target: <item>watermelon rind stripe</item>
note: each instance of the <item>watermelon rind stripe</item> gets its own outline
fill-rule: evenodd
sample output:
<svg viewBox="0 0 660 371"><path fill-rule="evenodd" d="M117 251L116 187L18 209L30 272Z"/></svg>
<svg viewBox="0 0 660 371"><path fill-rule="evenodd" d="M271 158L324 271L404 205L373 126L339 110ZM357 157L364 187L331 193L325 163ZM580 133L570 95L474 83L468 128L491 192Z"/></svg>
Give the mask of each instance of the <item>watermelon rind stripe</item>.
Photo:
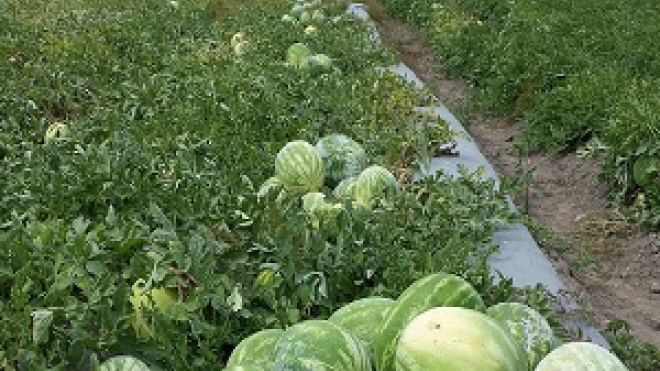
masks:
<svg viewBox="0 0 660 371"><path fill-rule="evenodd" d="M416 316L429 309L442 306L461 307L485 311L485 306L477 291L466 281L455 275L439 272L420 279L412 284L402 293L388 313L386 319L376 335L374 342L374 354L378 371L394 371L395 355L397 343L405 326Z"/></svg>

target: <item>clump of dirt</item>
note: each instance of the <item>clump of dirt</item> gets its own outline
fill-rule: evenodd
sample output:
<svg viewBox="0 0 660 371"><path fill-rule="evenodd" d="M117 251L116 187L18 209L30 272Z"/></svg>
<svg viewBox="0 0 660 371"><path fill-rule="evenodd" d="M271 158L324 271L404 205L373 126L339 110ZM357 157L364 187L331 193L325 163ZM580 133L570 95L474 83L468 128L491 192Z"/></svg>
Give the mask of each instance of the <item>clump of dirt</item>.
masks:
<svg viewBox="0 0 660 371"><path fill-rule="evenodd" d="M521 155L515 144L522 134L521 125L513 120L485 117L477 112L470 112L467 128L488 160L504 178L514 178L526 173L531 174L528 191L521 197L513 196L518 208L552 231L560 240L569 242L572 250L559 252L553 241L537 238L570 292L581 300L586 313L598 328L604 329L609 321L621 318L630 324L634 338L660 346L660 239L660 234L649 233L636 226L628 224L607 202L607 186L598 179L600 167L592 161L571 154L555 157L542 154ZM434 58L431 46L423 34L388 16L377 0L366 0L366 4L372 18L376 21L384 43L399 54L401 60L409 66L448 108L455 112L463 112L469 105L470 87L467 82L443 74L442 63ZM592 264L584 264L585 258L593 260Z"/></svg>

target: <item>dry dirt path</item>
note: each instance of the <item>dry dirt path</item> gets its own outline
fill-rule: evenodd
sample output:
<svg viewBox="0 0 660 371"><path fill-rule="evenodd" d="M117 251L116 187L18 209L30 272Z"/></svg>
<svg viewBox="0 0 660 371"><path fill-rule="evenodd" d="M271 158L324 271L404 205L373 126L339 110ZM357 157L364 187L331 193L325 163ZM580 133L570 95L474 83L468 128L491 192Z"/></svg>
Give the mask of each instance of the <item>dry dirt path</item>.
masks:
<svg viewBox="0 0 660 371"><path fill-rule="evenodd" d="M660 234L650 234L626 223L617 217L616 211L609 208L606 199L607 187L599 181L597 165L571 154L560 157L551 157L538 154L520 157L513 144L521 132L519 125L511 120L484 117L475 112L465 113L469 103L469 87L466 82L446 76L443 72L441 61L434 59L430 45L423 35L402 23L388 16L376 0L366 0L370 15L376 22L384 43L398 52L399 56L454 113L458 114L488 160L503 177L515 177L518 170L534 170L526 202L516 200L520 210L527 209L531 217L554 232L561 240L571 241L575 249L559 254L555 241L546 240L537 234L538 243L543 247L568 289L582 304L588 317L597 328L604 329L609 321L619 318L628 322L636 339L660 345ZM578 261L585 254L596 261L596 265L583 266L566 263Z"/></svg>

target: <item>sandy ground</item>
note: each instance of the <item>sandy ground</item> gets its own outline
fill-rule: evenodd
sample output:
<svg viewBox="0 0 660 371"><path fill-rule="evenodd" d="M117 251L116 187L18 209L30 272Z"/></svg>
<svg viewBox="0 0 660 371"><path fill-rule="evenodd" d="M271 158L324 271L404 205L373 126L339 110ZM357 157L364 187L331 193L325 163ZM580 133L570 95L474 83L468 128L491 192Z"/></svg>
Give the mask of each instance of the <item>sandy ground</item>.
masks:
<svg viewBox="0 0 660 371"><path fill-rule="evenodd" d="M536 236L572 295L580 300L589 319L600 329L604 329L609 321L619 318L628 322L636 339L660 345L660 249L660 234L649 233L625 222L607 203L607 186L598 180L599 169L596 164L572 154L554 158L540 154L520 156L513 145L521 133L519 124L508 119L484 117L477 112L469 112L469 86L466 82L443 75L441 62L433 58L430 46L423 36L400 22L389 18L376 1L368 0L369 12L377 23L385 44L398 51L402 61L408 65L463 122L484 154L502 177L515 177L518 172L533 170L530 184L524 197L517 197L516 202L519 209L528 211L530 216L553 232L561 240L571 242L572 249L559 251L558 243ZM587 257L593 264L582 264Z"/></svg>

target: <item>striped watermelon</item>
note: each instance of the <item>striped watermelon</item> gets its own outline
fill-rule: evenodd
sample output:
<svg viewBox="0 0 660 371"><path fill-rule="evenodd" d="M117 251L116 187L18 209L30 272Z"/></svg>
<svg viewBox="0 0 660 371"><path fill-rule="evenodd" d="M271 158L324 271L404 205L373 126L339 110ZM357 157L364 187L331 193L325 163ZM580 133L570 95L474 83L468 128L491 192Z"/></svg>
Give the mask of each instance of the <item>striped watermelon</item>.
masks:
<svg viewBox="0 0 660 371"><path fill-rule="evenodd" d="M457 307L437 307L424 312L413 319L405 328L396 349L396 371L527 371L527 358L521 346L499 322L476 310Z"/></svg>
<svg viewBox="0 0 660 371"><path fill-rule="evenodd" d="M333 313L327 320L342 327L356 337L361 340L370 348L372 347L374 329L379 327L385 319L387 312L395 303L394 299L379 297L369 297L354 301L344 306Z"/></svg>
<svg viewBox="0 0 660 371"><path fill-rule="evenodd" d="M532 370L542 358L559 345L559 342L547 321L539 312L521 303L501 303L489 308L486 312L487 315L505 325L514 338L517 339L527 354L529 370Z"/></svg>
<svg viewBox="0 0 660 371"><path fill-rule="evenodd" d="M318 191L324 182L324 171L323 162L313 146L307 142L298 140L287 143L279 152L276 157L275 164L275 171L277 176L288 191L302 193Z"/></svg>
<svg viewBox="0 0 660 371"><path fill-rule="evenodd" d="M338 200L345 201L353 200L355 191L355 183L358 177L349 177L340 181L338 185L334 188L333 192L333 196Z"/></svg>
<svg viewBox="0 0 660 371"><path fill-rule="evenodd" d="M245 364L272 363L272 353L275 343L284 332L282 329L266 329L257 332L242 340L233 350L226 364L227 368Z"/></svg>
<svg viewBox="0 0 660 371"><path fill-rule="evenodd" d="M337 371L341 370L360 371L372 371L372 366L368 351L359 340L336 324L325 320L308 320L297 324L286 330L275 345L274 354L274 365L273 370L292 371L303 370L318 371Z"/></svg>
<svg viewBox="0 0 660 371"><path fill-rule="evenodd" d="M397 344L404 328L414 317L427 310L436 307L463 307L485 311L485 306L478 292L467 282L460 277L450 274L440 272L425 277L413 283L403 292L389 311L383 324L374 336L374 353L378 371L393 371L395 367L394 363Z"/></svg>
<svg viewBox="0 0 660 371"><path fill-rule="evenodd" d="M571 342L563 345L554 350L544 357L534 370L537 371L628 371L627 367L614 355L605 349L595 344L587 342Z"/></svg>
<svg viewBox="0 0 660 371"><path fill-rule="evenodd" d="M343 179L350 177L357 176L367 167L369 159L365 151L361 145L346 135L340 134L330 134L320 139L316 145L316 149L323 160L325 167L326 177L329 185L333 186L339 183ZM309 63L314 63L316 56L312 56Z"/></svg>
<svg viewBox="0 0 660 371"><path fill-rule="evenodd" d="M150 371L150 369L145 363L138 359L132 356L125 355L113 356L115 357L110 358L101 364L99 371Z"/></svg>
<svg viewBox="0 0 660 371"><path fill-rule="evenodd" d="M378 165L373 165L364 170L358 177L355 183L355 197L357 202L369 209L373 206L374 202L378 200L392 195L398 192L399 185L394 175L385 168Z"/></svg>

